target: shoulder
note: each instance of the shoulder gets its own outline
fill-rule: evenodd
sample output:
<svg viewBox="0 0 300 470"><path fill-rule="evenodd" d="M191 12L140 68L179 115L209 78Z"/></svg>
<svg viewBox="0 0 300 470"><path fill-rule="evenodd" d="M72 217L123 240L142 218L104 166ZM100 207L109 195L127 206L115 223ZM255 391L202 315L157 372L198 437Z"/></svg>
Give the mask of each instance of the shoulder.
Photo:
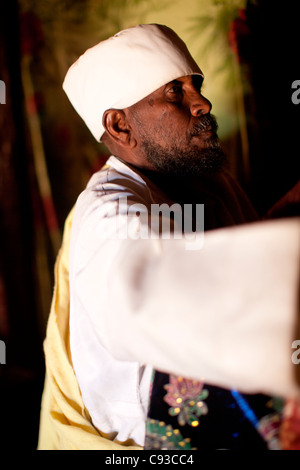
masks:
<svg viewBox="0 0 300 470"><path fill-rule="evenodd" d="M142 202L146 203L150 198L150 190L146 181L135 171L120 160L113 156L108 159L108 160L104 167L93 175L89 181L86 188L79 197L77 203L81 205L88 206L94 203L98 206L110 202L118 203L119 199L126 196L127 197L134 202Z"/></svg>

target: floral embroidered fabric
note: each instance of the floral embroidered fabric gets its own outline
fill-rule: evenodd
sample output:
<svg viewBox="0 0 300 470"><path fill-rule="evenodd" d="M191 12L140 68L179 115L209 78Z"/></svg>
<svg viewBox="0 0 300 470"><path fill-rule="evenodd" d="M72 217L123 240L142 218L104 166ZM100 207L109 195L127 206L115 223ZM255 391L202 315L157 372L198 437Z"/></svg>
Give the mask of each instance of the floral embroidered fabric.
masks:
<svg viewBox="0 0 300 470"><path fill-rule="evenodd" d="M241 394L235 390L228 390L208 385L198 381L170 375L155 371L151 388L149 408L146 429L145 449L169 450L232 449L281 449L279 436L281 421L282 401L262 394L250 395Z"/></svg>

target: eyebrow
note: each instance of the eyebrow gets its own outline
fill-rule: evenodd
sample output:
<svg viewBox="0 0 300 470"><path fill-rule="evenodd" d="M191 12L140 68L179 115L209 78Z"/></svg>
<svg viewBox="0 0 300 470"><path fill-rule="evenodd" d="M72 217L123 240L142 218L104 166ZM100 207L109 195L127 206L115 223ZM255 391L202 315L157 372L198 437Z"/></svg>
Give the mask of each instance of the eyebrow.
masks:
<svg viewBox="0 0 300 470"><path fill-rule="evenodd" d="M204 78L200 75L191 75L193 84L196 87L201 89L203 84ZM169 85L183 85L183 82L177 79L174 79L166 84L163 88L164 91Z"/></svg>
<svg viewBox="0 0 300 470"><path fill-rule="evenodd" d="M163 88L164 91L168 86L173 85L177 85L182 84L182 82L176 79L175 79L171 81L166 84Z"/></svg>

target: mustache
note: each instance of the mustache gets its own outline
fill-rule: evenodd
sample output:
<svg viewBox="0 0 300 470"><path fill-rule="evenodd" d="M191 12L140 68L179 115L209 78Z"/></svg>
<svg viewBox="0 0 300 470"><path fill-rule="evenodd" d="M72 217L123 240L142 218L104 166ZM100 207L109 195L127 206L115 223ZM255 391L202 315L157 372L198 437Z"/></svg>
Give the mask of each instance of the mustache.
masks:
<svg viewBox="0 0 300 470"><path fill-rule="evenodd" d="M214 115L209 114L205 114L205 115L200 116L189 131L189 138L191 138L197 136L202 132L209 130L215 133L217 132L218 128L217 120L216 119Z"/></svg>

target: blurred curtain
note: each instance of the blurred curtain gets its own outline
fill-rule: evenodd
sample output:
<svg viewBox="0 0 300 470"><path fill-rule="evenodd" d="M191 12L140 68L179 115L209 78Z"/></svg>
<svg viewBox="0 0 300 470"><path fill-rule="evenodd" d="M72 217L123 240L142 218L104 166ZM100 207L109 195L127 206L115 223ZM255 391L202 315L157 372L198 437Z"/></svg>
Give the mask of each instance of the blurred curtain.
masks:
<svg viewBox="0 0 300 470"><path fill-rule="evenodd" d="M43 304L49 308L52 281L49 277L48 262L52 263L49 237L47 231L35 174L32 143L29 130L26 124L26 109L22 85L20 40L17 1L2 2L0 21L0 62L1 78L6 84L6 104L0 104L0 190L1 194L0 201L0 240L1 244L0 265L0 338L6 344L6 364L0 366L1 423L1 442L2 448L28 449L35 448L36 444L39 415L39 404L44 370L42 348L42 341L44 329ZM41 276L41 255L45 261L43 278ZM18 441L14 442L12 438L17 433Z"/></svg>

